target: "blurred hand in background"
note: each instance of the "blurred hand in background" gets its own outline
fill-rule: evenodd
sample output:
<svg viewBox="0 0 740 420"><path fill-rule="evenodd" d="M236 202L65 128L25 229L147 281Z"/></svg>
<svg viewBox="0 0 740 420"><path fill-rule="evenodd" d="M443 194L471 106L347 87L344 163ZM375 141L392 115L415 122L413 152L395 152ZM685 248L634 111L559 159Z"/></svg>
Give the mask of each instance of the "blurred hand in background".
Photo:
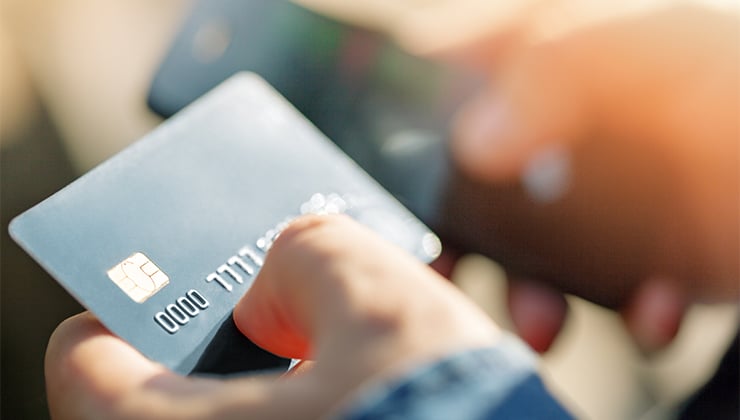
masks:
<svg viewBox="0 0 740 420"><path fill-rule="evenodd" d="M585 8L578 13L579 2L532 2L532 7L504 23L503 31L494 31L458 44L437 46L417 40L425 37L402 31L402 41L423 52L471 64L491 75L488 89L461 111L454 128L452 150L458 164L471 178L499 189L498 196L480 197L493 203L486 231L494 234L488 239L544 260L543 279L559 288L620 310L630 331L644 349L656 349L672 341L687 305L697 301L737 301L738 293L739 248L738 165L740 74L740 19L737 11L720 11L696 5L659 5L647 10L628 9L599 12ZM509 300L512 318L522 336L540 350L548 348L566 313L564 301L553 289L528 280L511 284ZM511 194L511 185L522 185L527 196Z"/></svg>
<svg viewBox="0 0 740 420"><path fill-rule="evenodd" d="M739 272L738 127L740 84L740 13L733 2L626 1L615 4L575 0L507 2L468 1L400 1L369 0L350 7L333 0L300 0L304 4L349 20L385 31L412 52L476 68L489 76L488 88L462 110L453 129L452 151L460 168L471 180L488 186L490 193L480 197L482 210L458 214L476 222L468 233L483 247L492 242L503 262L511 255L530 254L538 269L513 271L509 300L512 318L521 335L540 351L550 347L567 311L565 301L556 290L563 290L620 310L638 343L646 350L661 348L675 336L686 307L694 301L737 301Z"/></svg>

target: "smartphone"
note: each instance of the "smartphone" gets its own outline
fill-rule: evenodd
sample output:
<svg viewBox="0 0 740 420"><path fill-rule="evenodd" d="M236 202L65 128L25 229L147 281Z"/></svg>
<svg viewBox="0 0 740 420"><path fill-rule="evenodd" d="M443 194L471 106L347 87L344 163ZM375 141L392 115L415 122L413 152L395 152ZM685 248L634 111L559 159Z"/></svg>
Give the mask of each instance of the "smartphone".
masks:
<svg viewBox="0 0 740 420"><path fill-rule="evenodd" d="M469 72L425 60L406 53L383 35L332 20L285 0L201 0L195 2L153 79L148 99L149 107L162 116L170 116L236 72L245 70L257 73L272 85L358 164L422 220L434 226L450 169L447 160L447 136L450 120L460 105L480 84L481 79Z"/></svg>

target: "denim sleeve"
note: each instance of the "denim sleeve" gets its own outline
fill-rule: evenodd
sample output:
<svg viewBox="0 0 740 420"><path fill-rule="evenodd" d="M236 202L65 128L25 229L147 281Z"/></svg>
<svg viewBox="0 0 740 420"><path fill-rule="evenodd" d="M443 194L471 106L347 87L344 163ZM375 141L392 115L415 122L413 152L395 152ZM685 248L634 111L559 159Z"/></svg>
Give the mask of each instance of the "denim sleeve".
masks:
<svg viewBox="0 0 740 420"><path fill-rule="evenodd" d="M496 346L471 350L458 353L431 364L419 368L403 377L387 383L379 384L364 389L351 401L336 413L334 418L352 420L377 419L446 419L569 419L573 418L553 397L546 389L536 371L537 358L527 347L515 337L506 335Z"/></svg>

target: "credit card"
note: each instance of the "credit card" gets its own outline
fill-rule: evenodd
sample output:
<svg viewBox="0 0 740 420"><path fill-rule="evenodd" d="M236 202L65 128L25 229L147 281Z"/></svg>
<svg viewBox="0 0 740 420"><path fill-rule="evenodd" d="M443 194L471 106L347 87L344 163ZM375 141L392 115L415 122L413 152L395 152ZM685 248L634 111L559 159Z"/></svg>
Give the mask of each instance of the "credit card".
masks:
<svg viewBox="0 0 740 420"><path fill-rule="evenodd" d="M281 364L254 349L238 348L239 334L230 318L234 306L255 278L273 241L290 221L301 214L347 214L423 261L431 261L440 253L440 242L432 232L342 152L261 78L248 72L235 75L161 125L151 133L17 218L10 225L11 236L84 306L95 314L107 328L131 344L147 357L183 374L198 372L224 373Z"/></svg>

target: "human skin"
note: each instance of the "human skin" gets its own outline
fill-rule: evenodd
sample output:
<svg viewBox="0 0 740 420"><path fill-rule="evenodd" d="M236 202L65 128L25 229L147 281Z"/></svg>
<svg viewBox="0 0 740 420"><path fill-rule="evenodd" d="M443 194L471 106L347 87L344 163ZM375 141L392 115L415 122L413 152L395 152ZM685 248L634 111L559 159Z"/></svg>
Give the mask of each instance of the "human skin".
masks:
<svg viewBox="0 0 740 420"><path fill-rule="evenodd" d="M664 8L636 17L614 19L541 42L509 45L505 54L489 56L489 39L437 54L473 63L491 74L489 88L460 112L453 130L452 152L464 177L478 184L473 189L479 203L476 209L453 209L452 215L468 218L474 245L506 258L530 255L537 264L510 266L512 277L527 281L512 283L509 302L515 323L524 337L541 350L548 348L567 310L557 290L570 292L621 311L629 329L642 346L650 351L668 344L677 332L686 306L694 302L737 301L740 284L738 153L740 105L740 44L738 36L739 14L683 5ZM555 156L567 165L566 186L558 195L541 201L527 190L527 181L542 156ZM452 201L461 201L462 189L452 189ZM538 325L537 319L549 319L551 327Z"/></svg>
<svg viewBox="0 0 740 420"><path fill-rule="evenodd" d="M326 414L368 382L398 375L415 366L457 351L496 344L499 329L470 301L437 273L350 219L342 216L311 217L298 219L282 233L267 256L264 265L252 286L233 311L238 328L265 349L287 357L313 359L313 365L299 374L281 377L263 376L221 380L210 378L180 376L147 359L126 343L109 332L88 312L72 317L59 326L50 339L45 364L49 408L54 419L225 418L316 418Z"/></svg>
<svg viewBox="0 0 740 420"><path fill-rule="evenodd" d="M569 292L620 311L638 344L646 350L662 348L676 335L685 309L695 301L738 301L739 252L738 160L740 76L739 7L732 1L706 0L626 0L615 3L578 0L528 0L516 2L494 2L482 0L367 0L349 3L335 0L296 0L323 13L383 31L414 54L472 68L489 77L488 88L461 110L452 130L451 150L460 172L449 192L441 233L450 240L446 247L460 246L447 257L470 251L486 253L505 265L510 276L509 301L511 315L520 335L536 349L546 351L556 336L568 309L560 292ZM533 182L555 177L554 193ZM442 271L450 272L453 266L446 260Z"/></svg>
<svg viewBox="0 0 740 420"><path fill-rule="evenodd" d="M543 350L554 337L567 309L554 285L622 310L630 329L645 348L656 348L668 343L677 330L685 306L694 300L737 300L738 286L738 64L737 16L703 9L680 8L578 29L542 42L508 45L505 56L488 53L504 44L491 38L429 53L491 69L491 89L461 112L456 124L452 152L466 175L512 198L513 210L483 221L491 230L530 225L511 246L529 244L543 248L529 249L566 263L556 275L529 277L524 269L510 291L511 311L522 335ZM50 409L55 418L262 417L320 416L373 378L399 374L404 368L457 350L495 343L498 329L439 276L345 219L306 219L289 228L275 246L254 286L234 312L241 330L268 349L287 356L316 358L315 368L298 377L281 380L258 378L222 381L180 377L151 362L105 330L93 317L83 314L64 323L51 338L45 364ZM567 156L572 166L567 190L550 202L536 202L508 190L526 176L536 155L554 148ZM600 272L568 272L566 267L578 267L586 250L601 261ZM643 206L615 212L612 206L593 208L591 203L632 203L647 196L656 198ZM619 184L631 175L633 170L645 175ZM491 116L502 113L507 116L491 123ZM563 237L574 246L563 247Z"/></svg>

